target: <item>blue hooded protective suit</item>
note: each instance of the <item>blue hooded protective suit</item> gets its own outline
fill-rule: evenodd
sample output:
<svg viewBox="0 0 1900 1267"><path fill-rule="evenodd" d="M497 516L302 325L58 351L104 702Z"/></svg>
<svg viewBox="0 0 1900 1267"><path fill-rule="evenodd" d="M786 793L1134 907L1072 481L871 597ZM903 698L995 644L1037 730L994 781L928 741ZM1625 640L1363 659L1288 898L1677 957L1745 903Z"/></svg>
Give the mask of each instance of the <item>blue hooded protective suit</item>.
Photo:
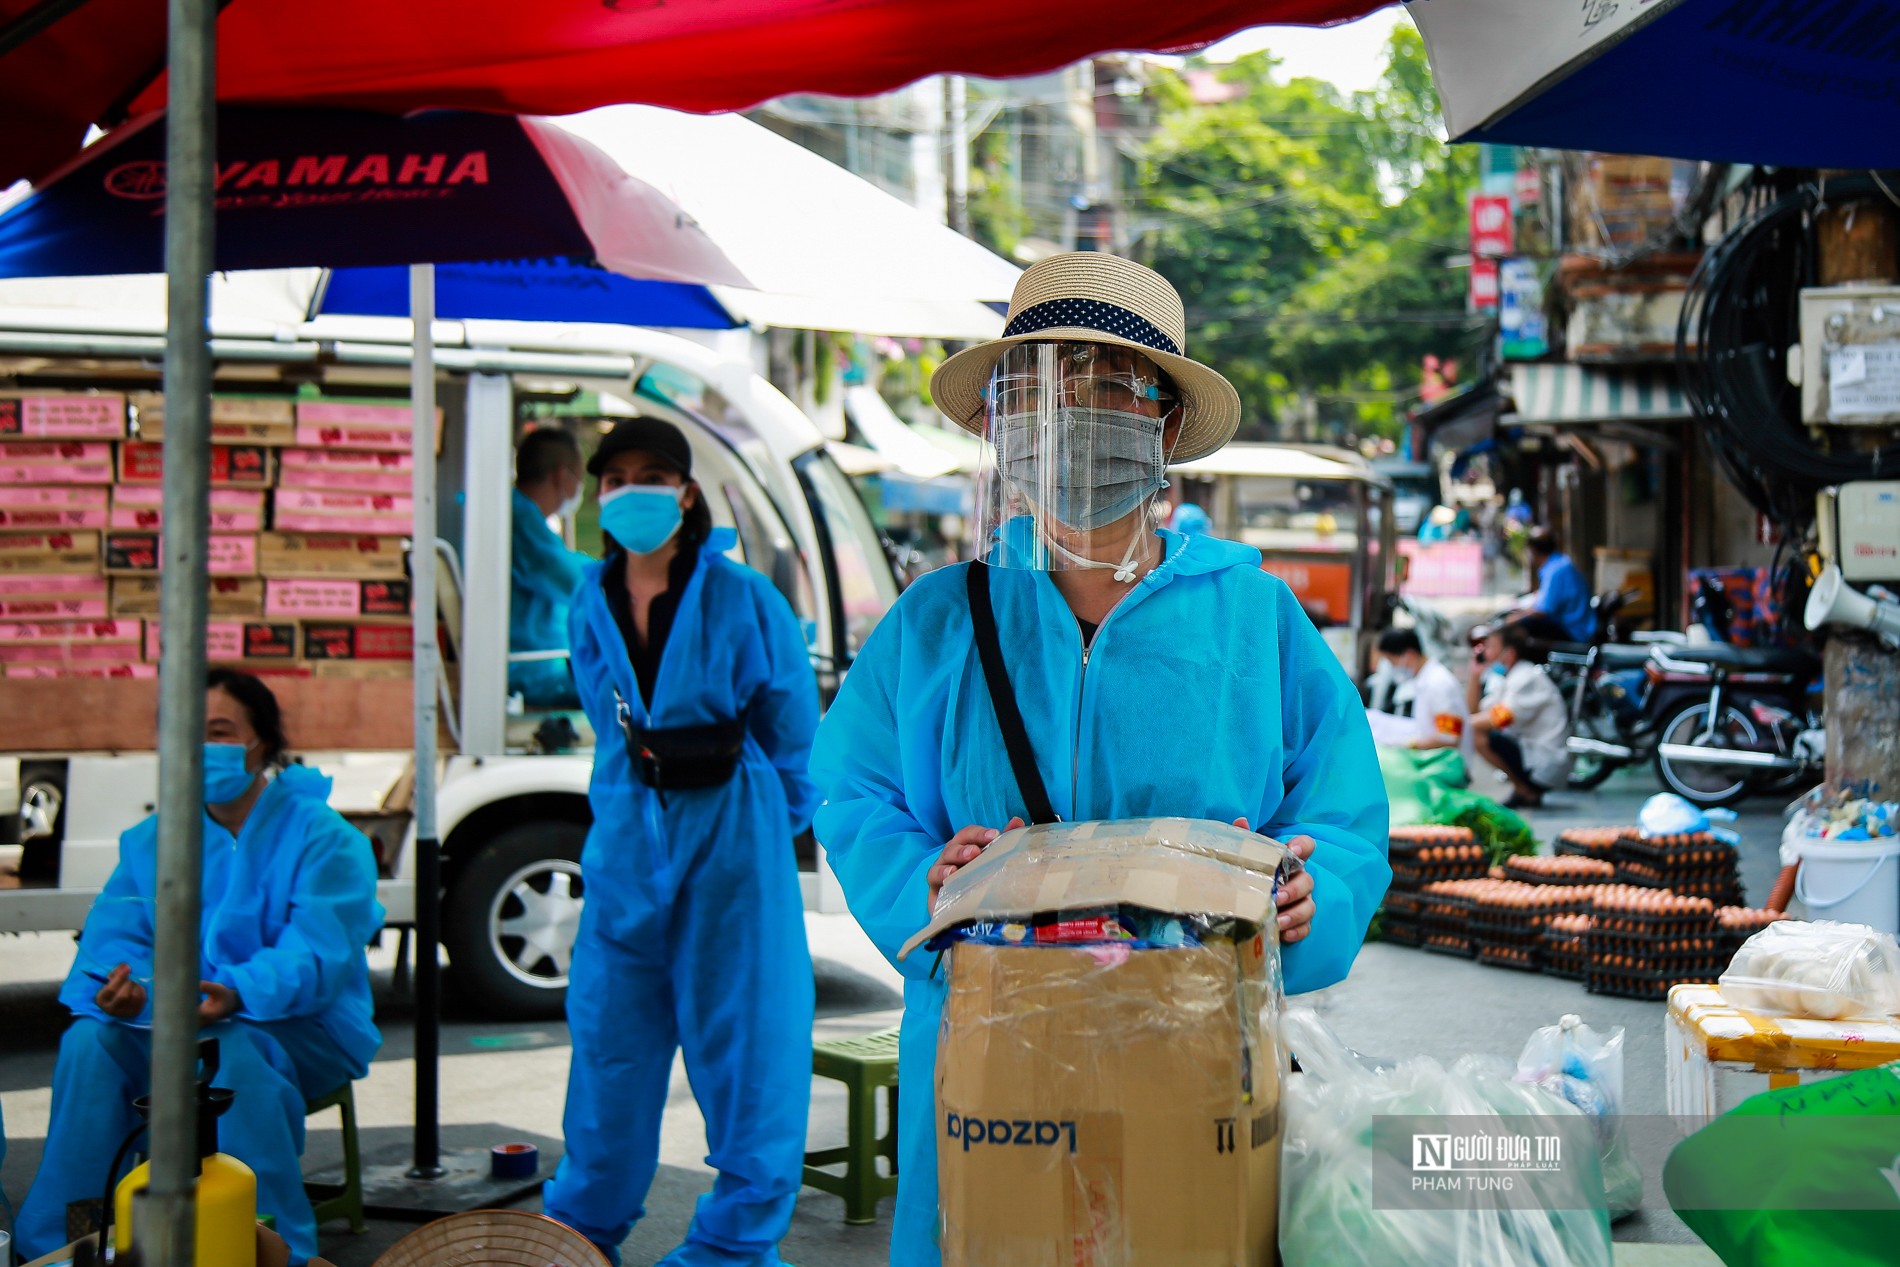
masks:
<svg viewBox="0 0 1900 1267"><path fill-rule="evenodd" d="M573 1049L565 1121L566 1153L544 1196L544 1210L604 1247L618 1247L638 1218L657 1167L661 1121L675 1050L682 1048L718 1177L668 1264L774 1264L801 1182L809 1098L814 986L792 839L807 827L818 799L807 770L818 701L808 651L792 611L765 577L722 556L731 534L719 529L702 549L665 643L650 711L644 706L626 644L601 588L602 564L592 564L575 599L571 631L576 681L598 740L589 800L595 817L582 856L586 900L571 970L567 1009ZM663 729L746 719L747 737L735 775L722 787L659 794L637 780L616 713L616 688L636 727Z"/></svg>
<svg viewBox="0 0 1900 1267"><path fill-rule="evenodd" d="M242 1003L237 1015L202 1032L220 1040L221 1071L215 1084L236 1090L234 1105L220 1121L220 1147L257 1172L259 1214L272 1214L297 1264L317 1253L315 1221L300 1174L306 1102L363 1076L381 1041L373 1016L365 947L382 923L375 854L368 840L326 804L332 780L308 767L290 765L264 789L237 837L205 816L200 977L235 989ZM59 996L77 1018L60 1043L46 1150L19 1217L19 1247L29 1259L65 1245L65 1207L70 1201L99 1196L113 1151L138 1119L131 1102L149 1090L150 1008L131 1022L109 1017L94 1002L102 977L122 962L147 983L152 970L157 828L154 816L129 829L121 839L121 859L87 918L76 963Z"/></svg>
<svg viewBox="0 0 1900 1267"><path fill-rule="evenodd" d="M996 569L990 579L1001 644L1053 808L1064 821L1152 816L1240 819L1276 838L1312 836L1316 915L1308 938L1287 948L1282 963L1289 992L1314 990L1344 978L1389 880L1386 801L1362 702L1284 583L1260 570L1259 552L1227 540L1162 533L1167 557L1107 616L1085 657L1076 619L1047 573ZM962 565L924 576L907 591L869 639L820 729L812 770L828 800L817 816L817 832L857 920L906 979L900 1062L899 1188L891 1260L896 1267L937 1264L936 1120L931 1089L944 985L931 954L895 959L901 944L928 922L927 874L947 841L966 825L1000 828L1025 812L975 650Z"/></svg>
<svg viewBox="0 0 1900 1267"><path fill-rule="evenodd" d="M567 648L571 602L590 557L571 550L548 526L546 518L533 501L517 489L512 492L511 576L509 652L563 650ZM566 659L511 662L508 671L508 690L521 693L531 708L574 708L575 688Z"/></svg>

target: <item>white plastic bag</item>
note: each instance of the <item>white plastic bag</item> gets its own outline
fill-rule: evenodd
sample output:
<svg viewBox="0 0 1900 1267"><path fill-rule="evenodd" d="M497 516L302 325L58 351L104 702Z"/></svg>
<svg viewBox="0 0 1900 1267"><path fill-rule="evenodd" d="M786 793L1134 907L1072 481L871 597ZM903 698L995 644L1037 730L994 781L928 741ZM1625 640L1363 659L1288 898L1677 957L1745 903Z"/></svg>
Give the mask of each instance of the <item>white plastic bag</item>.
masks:
<svg viewBox="0 0 1900 1267"><path fill-rule="evenodd" d="M1613 1221L1639 1209L1643 1192L1643 1177L1632 1156L1621 1116L1623 1110L1624 1030L1617 1026L1604 1037L1573 1014L1567 1014L1555 1025L1536 1030L1517 1059L1517 1077L1567 1101L1595 1122L1609 1212Z"/></svg>
<svg viewBox="0 0 1900 1267"><path fill-rule="evenodd" d="M1723 997L1731 1005L1778 1016L1835 1019L1900 1015L1900 946L1892 934L1863 925L1823 921L1809 922L1777 921L1747 939L1719 980Z"/></svg>
<svg viewBox="0 0 1900 1267"><path fill-rule="evenodd" d="M1388 1185L1412 1158L1390 1158L1373 1146L1375 1116L1419 1116L1577 1118L1576 1108L1534 1087L1513 1080L1507 1065L1466 1056L1448 1070L1429 1058L1409 1058L1391 1069L1367 1069L1311 1009L1297 1008L1282 1014L1282 1033L1304 1070L1287 1081L1279 1246L1285 1267L1330 1267L1349 1262L1394 1267L1612 1267L1611 1239L1597 1156L1586 1148L1584 1157L1565 1156L1567 1197L1546 1207L1510 1208L1476 1200L1425 1209L1402 1209L1375 1200L1375 1174L1384 1168Z"/></svg>

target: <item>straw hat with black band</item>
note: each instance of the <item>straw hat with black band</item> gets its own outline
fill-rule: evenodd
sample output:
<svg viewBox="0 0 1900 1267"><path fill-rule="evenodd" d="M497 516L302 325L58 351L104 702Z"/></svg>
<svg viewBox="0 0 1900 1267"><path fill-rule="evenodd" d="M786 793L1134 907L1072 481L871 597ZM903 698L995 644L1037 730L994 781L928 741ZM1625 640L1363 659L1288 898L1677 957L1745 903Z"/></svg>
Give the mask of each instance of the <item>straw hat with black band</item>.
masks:
<svg viewBox="0 0 1900 1267"><path fill-rule="evenodd" d="M1185 315L1180 295L1159 273L1126 259L1095 252L1074 252L1054 255L1026 269L1014 289L1003 337L958 352L933 373L930 389L937 406L963 429L984 436L986 393L993 369L1009 347L1030 342L1077 341L1124 347L1148 356L1172 379L1183 406L1180 429L1169 460L1178 463L1203 457L1228 443L1240 421L1240 403L1235 389L1222 375L1185 355Z"/></svg>

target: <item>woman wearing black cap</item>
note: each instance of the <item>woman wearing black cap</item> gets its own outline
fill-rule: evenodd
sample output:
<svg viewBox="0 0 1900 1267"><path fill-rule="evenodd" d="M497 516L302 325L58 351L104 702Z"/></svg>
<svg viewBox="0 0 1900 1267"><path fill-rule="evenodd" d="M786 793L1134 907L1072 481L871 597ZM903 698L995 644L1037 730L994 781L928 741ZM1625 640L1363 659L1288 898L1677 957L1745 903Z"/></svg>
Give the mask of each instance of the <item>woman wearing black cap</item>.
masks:
<svg viewBox="0 0 1900 1267"><path fill-rule="evenodd" d="M682 1049L719 1177L699 1206L685 1242L663 1261L671 1267L775 1264L801 1180L809 1092L813 981L792 841L809 823L819 799L806 769L818 714L807 647L791 609L765 577L724 557L732 533L713 527L683 433L664 421L636 417L616 425L587 466L597 478L607 558L589 567L574 602L569 643L580 698L598 736L590 796L594 819L581 860L587 896L571 971L568 1010L573 1049L565 1124L566 1154L545 1195L545 1211L593 1239L612 1259L636 1220L657 1166L660 1124L675 1050Z"/></svg>

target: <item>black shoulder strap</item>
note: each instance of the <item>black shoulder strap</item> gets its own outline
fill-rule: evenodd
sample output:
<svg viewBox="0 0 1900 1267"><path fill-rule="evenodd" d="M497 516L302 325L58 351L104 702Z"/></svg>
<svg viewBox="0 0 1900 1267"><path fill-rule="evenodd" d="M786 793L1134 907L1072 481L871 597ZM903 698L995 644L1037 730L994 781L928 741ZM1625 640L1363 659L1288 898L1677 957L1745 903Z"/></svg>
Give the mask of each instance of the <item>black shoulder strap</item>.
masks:
<svg viewBox="0 0 1900 1267"><path fill-rule="evenodd" d="M1032 824L1050 824L1062 821L1055 812L1038 769L1027 731L1005 665L990 594L988 565L973 561L967 568L967 585L976 645L988 690L1005 744L1006 750Z"/></svg>

